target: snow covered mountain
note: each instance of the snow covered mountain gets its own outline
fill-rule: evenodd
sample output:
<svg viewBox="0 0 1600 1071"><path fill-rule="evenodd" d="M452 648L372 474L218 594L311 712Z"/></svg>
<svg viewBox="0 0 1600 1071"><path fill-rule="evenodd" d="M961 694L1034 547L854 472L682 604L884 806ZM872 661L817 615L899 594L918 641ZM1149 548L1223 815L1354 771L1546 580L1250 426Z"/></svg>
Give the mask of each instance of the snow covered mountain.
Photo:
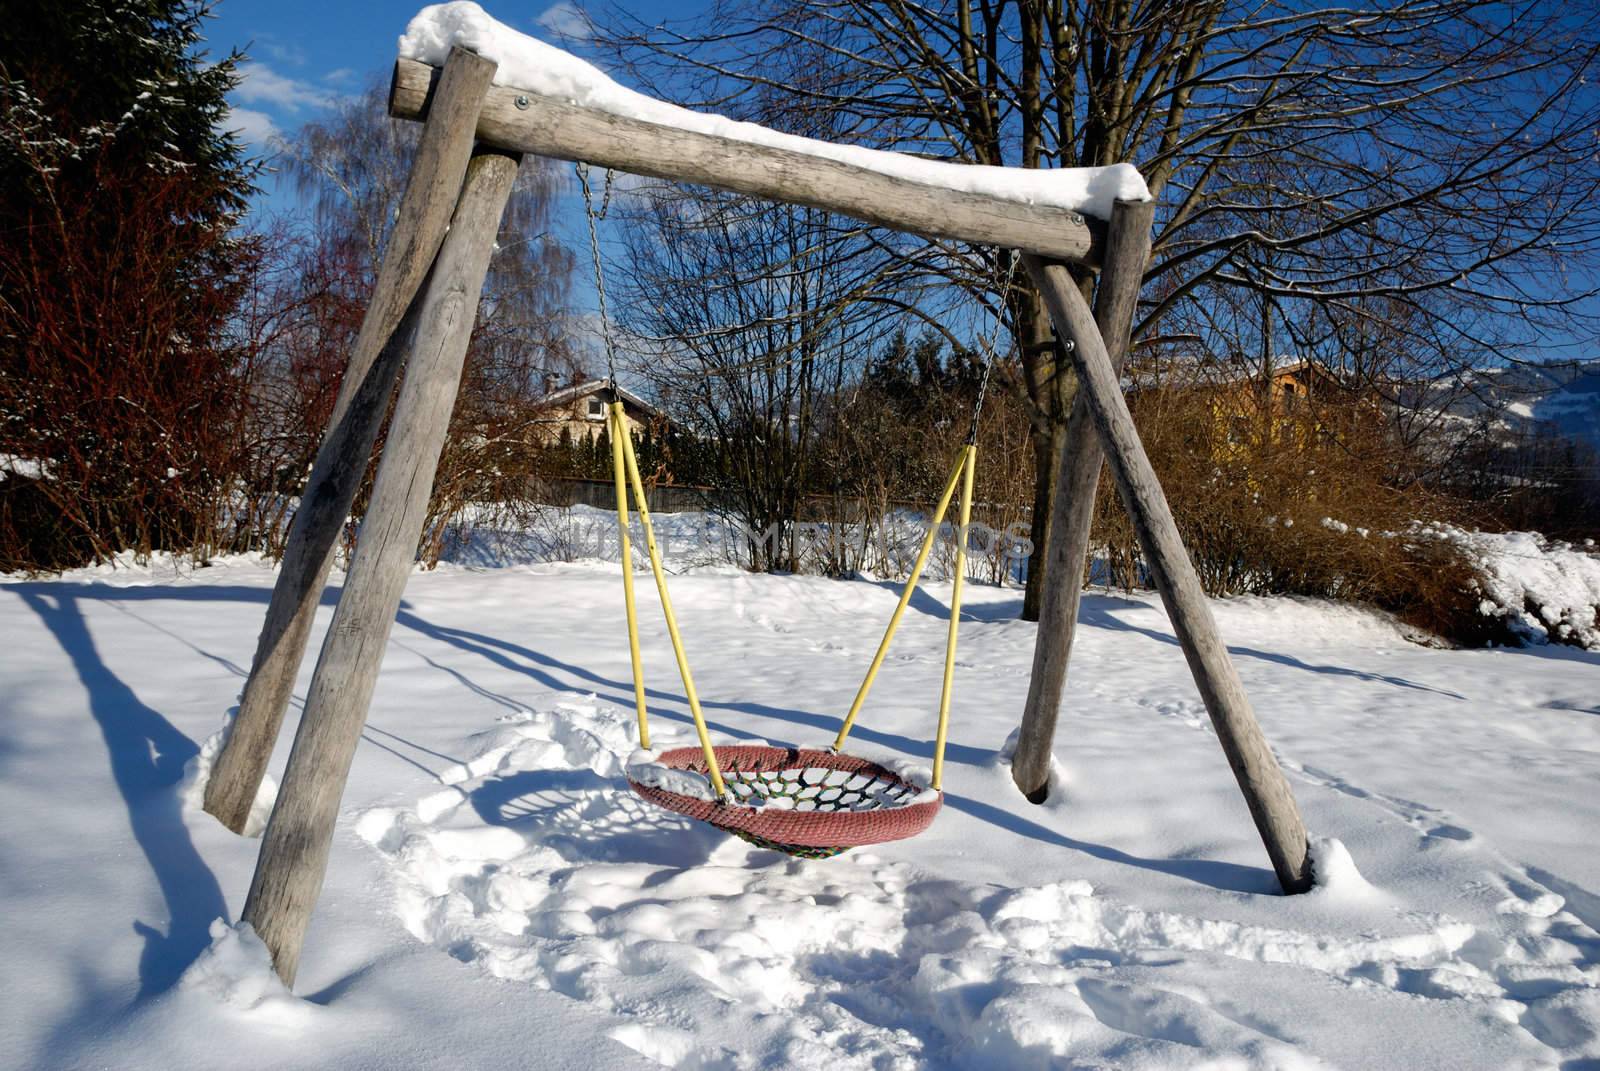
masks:
<svg viewBox="0 0 1600 1071"><path fill-rule="evenodd" d="M1445 412L1478 420L1488 415L1506 430L1520 436L1542 432L1553 433L1583 442L1600 452L1600 360L1511 365L1499 368L1473 369L1434 383L1429 390Z"/></svg>

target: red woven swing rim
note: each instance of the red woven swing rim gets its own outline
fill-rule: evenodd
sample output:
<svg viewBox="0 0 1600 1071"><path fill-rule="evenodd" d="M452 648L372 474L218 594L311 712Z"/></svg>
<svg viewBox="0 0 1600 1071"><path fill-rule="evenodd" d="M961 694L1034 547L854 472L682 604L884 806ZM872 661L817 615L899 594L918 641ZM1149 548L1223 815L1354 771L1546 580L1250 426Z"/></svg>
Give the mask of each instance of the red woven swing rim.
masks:
<svg viewBox="0 0 1600 1071"><path fill-rule="evenodd" d="M637 795L656 805L725 830L750 833L773 843L820 848L855 847L909 838L928 828L942 806L942 793L927 801L860 811L805 811L758 808L706 800L629 780ZM860 774L906 785L915 792L921 788L880 765L867 760L823 750L750 746L723 746L714 749L720 767L760 772L817 768ZM702 749L689 747L665 751L655 761L660 765L707 775L708 769Z"/></svg>

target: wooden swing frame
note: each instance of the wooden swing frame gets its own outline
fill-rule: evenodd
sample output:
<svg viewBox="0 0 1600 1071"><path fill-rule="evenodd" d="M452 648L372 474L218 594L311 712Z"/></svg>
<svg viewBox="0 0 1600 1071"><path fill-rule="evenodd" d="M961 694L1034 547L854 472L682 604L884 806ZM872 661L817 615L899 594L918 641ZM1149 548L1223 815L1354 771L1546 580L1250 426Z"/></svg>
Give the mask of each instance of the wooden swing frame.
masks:
<svg viewBox="0 0 1600 1071"><path fill-rule="evenodd" d="M393 116L425 121L413 168L327 431L296 512L238 715L207 786L206 809L239 832L273 749L341 532L401 369L406 371L360 536L321 652L242 916L267 944L279 977L292 986L309 921L325 875L339 804L419 537L491 252L522 154L533 153L823 209L911 233L1019 249L1081 384L1069 420L1054 523L1062 534L1048 549L1050 574L1019 754L1047 763L1075 620L1101 458L1108 462L1187 661L1284 892L1304 892L1311 884L1306 832L1290 787L1259 728L1120 390L1119 375L1150 244L1153 204L1118 200L1108 225L1078 213L918 183L815 156L623 118L493 82L496 63L457 47L441 69L401 58L396 67L388 107ZM1063 261L1101 270L1093 312ZM1018 769L1019 786L1039 772Z"/></svg>

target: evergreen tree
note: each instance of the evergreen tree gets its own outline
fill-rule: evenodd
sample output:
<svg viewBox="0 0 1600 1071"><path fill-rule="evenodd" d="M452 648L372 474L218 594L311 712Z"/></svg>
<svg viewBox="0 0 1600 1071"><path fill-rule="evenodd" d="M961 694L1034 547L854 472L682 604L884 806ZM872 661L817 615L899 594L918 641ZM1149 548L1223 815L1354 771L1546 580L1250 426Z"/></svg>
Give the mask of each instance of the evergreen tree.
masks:
<svg viewBox="0 0 1600 1071"><path fill-rule="evenodd" d="M588 447L587 461L584 475L585 479L598 480L607 478L612 475L611 442L608 430L602 427L598 434L588 436L585 441Z"/></svg>
<svg viewBox="0 0 1600 1071"><path fill-rule="evenodd" d="M562 478L571 478L579 474L580 465L576 455L576 447L570 429L563 424L553 449L551 463L549 467L550 475Z"/></svg>
<svg viewBox="0 0 1600 1071"><path fill-rule="evenodd" d="M642 472L655 475L661 468L663 459L657 448L656 440L650 424L646 423L632 436L636 455Z"/></svg>
<svg viewBox="0 0 1600 1071"><path fill-rule="evenodd" d="M237 83L236 52L213 64L200 47L208 6L191 0L60 0L0 18L0 278L0 453L31 459L47 479L0 481L0 568L57 567L127 548L187 547L203 537L225 489L239 390L228 327L256 248L233 234L257 173L234 134L225 131L226 93Z"/></svg>

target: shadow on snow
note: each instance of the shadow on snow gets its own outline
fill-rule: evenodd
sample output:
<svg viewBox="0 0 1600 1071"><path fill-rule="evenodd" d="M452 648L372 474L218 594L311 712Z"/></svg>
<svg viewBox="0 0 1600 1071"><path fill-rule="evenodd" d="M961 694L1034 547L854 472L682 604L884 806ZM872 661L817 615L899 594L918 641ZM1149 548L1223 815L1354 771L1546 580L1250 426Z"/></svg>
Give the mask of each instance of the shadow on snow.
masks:
<svg viewBox="0 0 1600 1071"><path fill-rule="evenodd" d="M270 589L240 585L122 587L99 583L41 582L3 585L30 607L55 637L79 676L108 750L112 776L128 810L132 830L166 901L169 917L165 931L140 920L132 923L145 941L139 972L141 997L167 989L208 943L209 921L226 915L226 906L214 875L200 858L182 822L180 804L172 790L197 746L133 693L103 662L83 617L81 603L94 601L125 610L120 604L148 601L267 603ZM1211 861L1147 859L1069 837L1010 810L948 792L947 806L1014 833L1112 861L1180 877L1229 891L1264 892L1275 887L1269 870ZM602 698L625 708L632 705L631 682L615 680L511 642L465 629L436 625L402 606L396 623L552 688L581 694L607 689ZM1170 633L1129 623L1114 611L1150 607L1145 603L1085 593L1079 620L1086 627L1139 634L1169 646L1177 643ZM1232 645L1232 653L1318 674L1333 674L1461 699L1460 694L1401 678L1333 665L1319 665L1274 652ZM504 804L564 788L558 782L510 778L484 785L473 802L487 821L509 821ZM812 712L751 702L706 701L705 709L760 716L831 735L837 719ZM878 745L925 759L931 758L932 741L860 727L855 734ZM482 697L511 709L523 709L514 698L488 689L461 672L424 656L426 662ZM1512 649L1497 653L1600 663L1600 655L1568 648ZM979 766L993 757L989 750L954 743L946 753L952 762ZM1018 604L1013 600L977 607L975 621L1001 621L1014 615ZM240 677L244 669L139 616L138 620L171 636ZM919 612L948 620L948 606L919 590L910 605ZM370 734L393 735L370 725L366 742L428 769ZM649 688L653 700L687 708L682 694ZM654 709L657 716L686 724L691 721L686 709ZM711 727L738 738L753 734L715 719ZM336 605L341 589L330 585L321 595L322 606ZM654 853L653 846L629 843L621 848ZM898 593L897 584L876 585Z"/></svg>
<svg viewBox="0 0 1600 1071"><path fill-rule="evenodd" d="M199 751L195 743L144 702L103 662L74 592L59 590L67 585L39 585L14 591L34 611L67 655L87 694L89 712L97 722L107 748L112 777L127 809L133 837L147 859L165 901L168 915L164 925L136 920L131 925L145 941L139 964L140 998L166 990L209 944L210 921L227 915L226 905L215 876L200 857L183 822L180 802L173 788L181 779L185 763Z"/></svg>

